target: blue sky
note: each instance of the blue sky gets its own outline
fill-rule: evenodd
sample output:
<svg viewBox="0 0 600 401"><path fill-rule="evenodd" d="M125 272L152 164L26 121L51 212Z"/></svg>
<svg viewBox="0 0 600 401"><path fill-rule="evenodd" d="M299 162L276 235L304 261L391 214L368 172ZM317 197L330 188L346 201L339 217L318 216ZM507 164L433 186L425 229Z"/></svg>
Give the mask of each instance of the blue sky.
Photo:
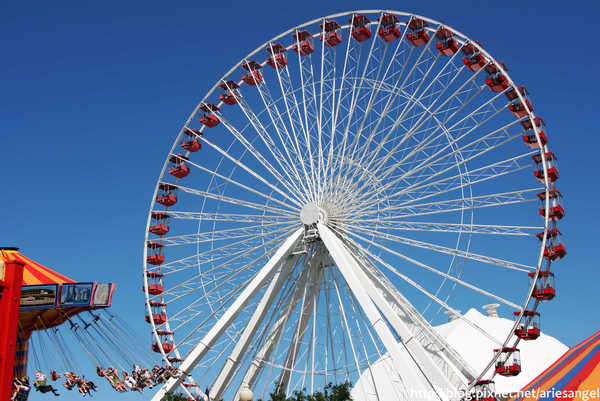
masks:
<svg viewBox="0 0 600 401"><path fill-rule="evenodd" d="M560 160L560 187L565 197L566 218L560 223L569 255L556 270L560 296L545 311L542 329L570 346L597 330L598 312L595 297L600 287L596 239L600 210L596 205L600 192L598 186L597 130L599 81L597 6L592 2L582 2L570 7L559 1L501 2L407 2L309 1L299 2L115 2L5 2L0 9L0 33L3 51L0 120L2 124L0 154L3 187L1 244L19 246L25 254L80 281L112 281L118 284L113 308L140 332L141 341L148 342L147 328L143 322L143 297L140 291L142 245L149 201L163 160L185 118L217 78L253 48L294 25L329 13L364 8L386 8L418 13L443 22L482 42L486 49L509 66L511 76L528 87L536 110L546 121L553 149ZM141 399L136 395L122 395L119 399Z"/></svg>

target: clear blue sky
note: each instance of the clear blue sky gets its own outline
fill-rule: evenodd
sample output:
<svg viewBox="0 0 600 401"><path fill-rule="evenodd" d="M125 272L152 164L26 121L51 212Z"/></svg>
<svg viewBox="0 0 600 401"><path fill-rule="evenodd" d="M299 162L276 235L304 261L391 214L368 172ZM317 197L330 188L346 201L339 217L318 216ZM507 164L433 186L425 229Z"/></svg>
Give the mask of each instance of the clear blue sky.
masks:
<svg viewBox="0 0 600 401"><path fill-rule="evenodd" d="M482 42L486 49L509 66L512 78L528 86L537 112L546 119L553 149L560 159L560 186L565 198L566 218L560 223L569 255L557 269L559 296L545 311L542 329L570 346L600 328L597 295L600 288L597 235L600 220L597 148L600 144L597 126L600 92L597 18L599 7L593 2L530 1L526 2L401 2L307 1L188 2L45 1L5 2L0 7L0 40L2 44L0 174L3 183L1 244L19 246L25 254L78 280L112 281L118 284L113 308L139 331L141 341L148 342L148 329L143 322L143 299L141 291L141 259L146 215L157 176L176 133L192 109L214 82L246 53L282 31L310 19L340 11L365 8L387 8L412 12L435 18ZM142 399L138 395L118 395L121 400ZM71 393L66 400L79 397ZM30 399L42 399L36 393Z"/></svg>

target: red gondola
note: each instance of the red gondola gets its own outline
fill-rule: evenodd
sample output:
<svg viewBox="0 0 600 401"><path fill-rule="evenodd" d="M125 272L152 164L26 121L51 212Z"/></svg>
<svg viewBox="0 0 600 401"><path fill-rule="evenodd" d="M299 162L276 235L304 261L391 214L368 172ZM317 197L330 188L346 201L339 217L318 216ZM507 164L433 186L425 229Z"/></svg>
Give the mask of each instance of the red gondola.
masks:
<svg viewBox="0 0 600 401"><path fill-rule="evenodd" d="M320 26L323 31L324 29L325 43L330 47L334 47L341 43L342 39L341 35L339 31L341 27L338 22L334 20L329 20L331 21L326 21L324 25L322 23ZM321 35L321 41L323 38Z"/></svg>
<svg viewBox="0 0 600 401"><path fill-rule="evenodd" d="M525 119L521 121L521 124L525 130L529 130L533 129L533 125L534 125L539 128L540 128L546 125L545 124L544 120L540 117L535 117L534 119L534 124L533 124L529 118Z"/></svg>
<svg viewBox="0 0 600 401"><path fill-rule="evenodd" d="M507 78L503 75L499 75L495 77L488 77L486 80L486 85L494 92L501 92L508 88L509 84Z"/></svg>
<svg viewBox="0 0 600 401"><path fill-rule="evenodd" d="M384 41L389 42L396 40L402 35L397 25L399 21L399 19L396 15L392 14L384 14L380 19L380 25L379 34Z"/></svg>
<svg viewBox="0 0 600 401"><path fill-rule="evenodd" d="M169 226L165 223L169 217L168 213L158 212L151 212L151 218L152 222L149 228L149 232L158 236L162 236L169 232Z"/></svg>
<svg viewBox="0 0 600 401"><path fill-rule="evenodd" d="M485 66L487 62L486 61L484 57L479 53L476 54L469 58L465 58L463 61L466 67L471 71L475 72L479 70Z"/></svg>
<svg viewBox="0 0 600 401"><path fill-rule="evenodd" d="M480 44L479 40L474 42L469 42L464 45L462 49L463 54L466 56L471 56L474 54L479 53L479 49L475 46Z"/></svg>
<svg viewBox="0 0 600 401"><path fill-rule="evenodd" d="M294 38L294 44L292 47L293 50L298 53L298 51L301 56L305 56L311 54L314 50L314 46L312 43L312 35L306 30L298 31L292 35Z"/></svg>
<svg viewBox="0 0 600 401"><path fill-rule="evenodd" d="M495 392L495 385L494 381L490 380L479 380L474 384L472 388L471 393L468 399L475 401L496 401Z"/></svg>
<svg viewBox="0 0 600 401"><path fill-rule="evenodd" d="M535 283L534 290L532 296L536 299L542 301L548 301L553 299L556 295L556 289L554 279L554 274L548 270L543 270L545 271L540 271L537 279ZM533 281L535 277L535 272L528 273L529 278Z"/></svg>
<svg viewBox="0 0 600 401"><path fill-rule="evenodd" d="M408 29L412 30L407 35L407 39L413 46L417 47L425 44L429 42L430 38L425 28L428 26L427 22L421 19L412 17L408 25Z"/></svg>
<svg viewBox="0 0 600 401"><path fill-rule="evenodd" d="M496 362L495 367L495 371L496 373L506 377L517 376L521 371L521 365L520 352L518 348L512 347L504 347L501 352ZM498 349L494 349L494 354L500 350Z"/></svg>
<svg viewBox="0 0 600 401"><path fill-rule="evenodd" d="M180 144L182 148L190 152L195 152L201 149L201 144L196 137L202 137L202 133L199 130L186 128L184 134L188 136L187 141L185 138Z"/></svg>
<svg viewBox="0 0 600 401"><path fill-rule="evenodd" d="M554 221L560 220L564 217L565 213L564 209L561 203L562 195L558 189L548 190L549 206L549 218ZM545 217L546 205L546 192L542 192L537 194L539 201L539 214L543 217Z"/></svg>
<svg viewBox="0 0 600 401"><path fill-rule="evenodd" d="M538 148L538 143L537 139L533 125L538 128L540 141L542 146L546 145L548 141L547 137L542 128L546 125L541 117L535 117L533 124L529 118L527 118L521 121L521 124L526 131L523 136L523 140L527 146L533 149Z"/></svg>
<svg viewBox="0 0 600 401"><path fill-rule="evenodd" d="M515 330L515 335L519 338L526 341L530 340L534 340L538 338L541 334L540 327L540 316L538 312L530 310L523 311L523 316L521 321ZM520 312L513 312L516 318L519 316Z"/></svg>
<svg viewBox="0 0 600 401"><path fill-rule="evenodd" d="M527 97L529 94L525 87L522 86L518 88L521 95L524 99L525 103L521 102L518 96L517 92L514 88L509 91L505 94L509 102L508 108L514 116L518 118L522 118L528 115L528 112L532 112L533 110L531 103Z"/></svg>
<svg viewBox="0 0 600 401"><path fill-rule="evenodd" d="M149 302L151 309L151 314L153 322L158 325L165 323L167 319L166 308L167 304L163 302L153 301ZM146 321L150 323L150 319L149 315L146 315Z"/></svg>
<svg viewBox="0 0 600 401"><path fill-rule="evenodd" d="M253 86L260 84L263 80L263 76L258 70L262 68L259 62L254 61L250 61L243 64L242 67L249 72L242 75L242 80L247 84Z"/></svg>
<svg viewBox="0 0 600 401"><path fill-rule="evenodd" d="M173 194L177 188L175 185L161 183L159 186L159 193L157 197L157 202L167 207L174 205L177 201L177 197Z"/></svg>
<svg viewBox="0 0 600 401"><path fill-rule="evenodd" d="M147 245L148 248L152 254L148 255L146 259L147 263L154 265L160 265L164 262L165 258L163 254L163 250L164 244L157 242L148 242Z"/></svg>
<svg viewBox="0 0 600 401"><path fill-rule="evenodd" d="M456 53L459 49L459 45L453 37L452 32L446 28L440 27L435 35L438 41L439 41L436 45L437 50L444 56L450 56Z"/></svg>
<svg viewBox="0 0 600 401"><path fill-rule="evenodd" d="M152 350L157 353L160 352L160 348L167 354L171 352L172 351L174 347L173 344L167 342L163 342L160 347L157 343L153 343L152 346Z"/></svg>
<svg viewBox="0 0 600 401"><path fill-rule="evenodd" d="M159 284L149 284L148 289L148 293L152 295L158 295L162 294L164 290L164 286L163 286ZM145 290L143 286L141 290Z"/></svg>
<svg viewBox="0 0 600 401"><path fill-rule="evenodd" d="M200 108L204 113L199 119L200 123L208 127L214 127L220 123L219 118L213 113L219 111L219 107L213 104L203 104Z"/></svg>
<svg viewBox="0 0 600 401"><path fill-rule="evenodd" d="M349 21L353 24L354 27L351 32L352 37L358 42L362 42L368 40L372 35L371 31L367 26L371 21L363 14L358 15L354 15Z"/></svg>
<svg viewBox="0 0 600 401"><path fill-rule="evenodd" d="M187 176L190 172L190 168L184 164L188 159L186 156L179 154L170 157L169 159L170 165L169 169L169 173L177 178L183 178Z"/></svg>
<svg viewBox="0 0 600 401"><path fill-rule="evenodd" d="M160 295L164 290L162 283L162 277L164 276L162 273L154 271L147 271L146 274L148 285L148 292L152 295ZM144 288L141 289L144 290Z"/></svg>
<svg viewBox="0 0 600 401"><path fill-rule="evenodd" d="M154 324L159 325L163 324L167 321L167 317L166 314L153 314L152 317L152 322L153 320ZM146 315L145 318L146 322L150 323L150 319L149 315Z"/></svg>
<svg viewBox="0 0 600 401"><path fill-rule="evenodd" d="M557 159L553 152L545 152L542 160L541 153L536 154L531 157L535 165L534 175L539 181L543 183L545 179L544 176L543 163L542 165L543 160L546 161L548 180L551 182L555 182L559 178L559 174L557 164Z"/></svg>
<svg viewBox="0 0 600 401"><path fill-rule="evenodd" d="M480 45L478 41L466 43L462 48L462 52L467 57L463 59L464 65L471 71L475 72L479 70L484 67L488 63L484 57L480 52L476 45Z"/></svg>
<svg viewBox="0 0 600 401"><path fill-rule="evenodd" d="M508 71L504 63L500 62L499 64L490 64L485 67L485 69L488 74L486 81L486 85L494 92L501 92L505 90L509 87L508 79L503 74L500 69L500 66L504 71Z"/></svg>
<svg viewBox="0 0 600 401"><path fill-rule="evenodd" d="M525 105L521 102L514 103L509 105L508 107L511 112L515 117L520 118L525 117L528 113L529 112L533 111L533 108L529 99L525 99Z"/></svg>
<svg viewBox="0 0 600 401"><path fill-rule="evenodd" d="M239 86L235 81L229 80L231 81L222 82L219 86L226 92L220 95L219 94L219 99L224 103L228 105L233 105L238 103L240 96L237 90Z"/></svg>
<svg viewBox="0 0 600 401"><path fill-rule="evenodd" d="M152 345L152 350L155 352L160 352L161 347L165 353L170 353L174 347L169 338L173 333L173 331L165 330L156 330L157 335L160 337L160 342L158 343L154 341Z"/></svg>
<svg viewBox="0 0 600 401"><path fill-rule="evenodd" d="M544 252L544 257L549 261L554 261L563 258L566 254L566 247L562 244L561 239L562 233L556 228L548 230ZM544 232L541 232L536 235L541 242L543 240Z"/></svg>
<svg viewBox="0 0 600 401"><path fill-rule="evenodd" d="M566 248L562 243L558 243L558 244L552 246L545 249L544 252L544 257L549 260L552 261L558 260L563 258L566 254Z"/></svg>
<svg viewBox="0 0 600 401"><path fill-rule="evenodd" d="M286 66L288 62L284 53L288 50L284 46L278 43L273 44L266 45L266 50L271 56L266 59L267 64L276 69L282 68Z"/></svg>

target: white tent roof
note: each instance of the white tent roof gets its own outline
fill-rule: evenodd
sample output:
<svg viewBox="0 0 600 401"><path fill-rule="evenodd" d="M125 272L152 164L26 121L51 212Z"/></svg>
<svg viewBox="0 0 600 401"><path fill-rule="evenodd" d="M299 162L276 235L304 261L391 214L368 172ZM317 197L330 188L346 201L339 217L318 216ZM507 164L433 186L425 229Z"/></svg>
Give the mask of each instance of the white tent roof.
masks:
<svg viewBox="0 0 600 401"><path fill-rule="evenodd" d="M497 375L494 378L497 393L505 393L520 390L569 349L557 339L543 333L535 341L521 341L518 347L521 353L522 365L522 371L517 377L504 377ZM457 319L435 327L440 334L463 358L477 372L483 370L493 355L493 350L500 346L461 319ZM390 379L389 368L389 362L386 355L380 360L374 363L371 372L365 371L352 390L352 396L355 401L366 401L398 399L400 384ZM472 308L465 314L466 318L500 341L502 341L513 325L513 320L500 317L489 317ZM373 388L372 375L375 379L378 394L378 398Z"/></svg>

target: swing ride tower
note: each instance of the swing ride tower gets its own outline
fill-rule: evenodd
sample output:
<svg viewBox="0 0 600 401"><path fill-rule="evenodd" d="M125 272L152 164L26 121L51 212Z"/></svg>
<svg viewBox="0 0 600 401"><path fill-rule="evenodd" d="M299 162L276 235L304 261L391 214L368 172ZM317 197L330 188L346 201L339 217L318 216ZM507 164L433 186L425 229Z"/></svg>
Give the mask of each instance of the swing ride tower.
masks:
<svg viewBox="0 0 600 401"><path fill-rule="evenodd" d="M19 311L19 302L21 295L21 285L24 267L24 263L14 260L6 262L0 258L0 314L1 318L0 331L0 397L3 399L10 399L11 394L15 351L17 336L17 326ZM0 248L0 252L7 250L15 248Z"/></svg>

